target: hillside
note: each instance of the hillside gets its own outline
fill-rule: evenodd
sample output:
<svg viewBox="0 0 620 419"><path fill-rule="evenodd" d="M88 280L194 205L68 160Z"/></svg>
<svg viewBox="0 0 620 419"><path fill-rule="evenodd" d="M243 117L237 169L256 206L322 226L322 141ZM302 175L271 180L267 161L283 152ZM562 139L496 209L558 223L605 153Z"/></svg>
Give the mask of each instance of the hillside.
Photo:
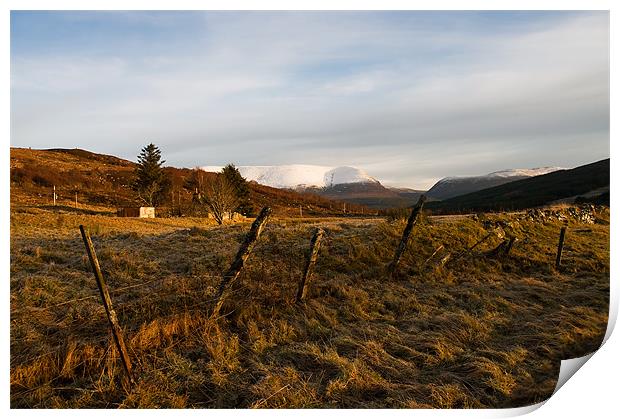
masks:
<svg viewBox="0 0 620 419"><path fill-rule="evenodd" d="M404 196L383 186L378 182L373 183L350 183L336 184L328 187L307 189L308 191L327 198L340 200L348 203L364 205L376 209L381 209L399 207L406 207L414 203L408 196Z"/></svg>
<svg viewBox="0 0 620 419"><path fill-rule="evenodd" d="M553 172L562 169L558 167L543 167L545 168L527 169L511 169L499 171L479 176L449 177L443 178L430 188L427 194L427 198L434 200L443 200L489 188L515 181Z"/></svg>
<svg viewBox="0 0 620 419"><path fill-rule="evenodd" d="M610 182L610 158L568 170L559 170L546 174L516 181L438 202L429 202L426 207L436 213L477 212L517 210L545 205L569 197L577 198L582 195L587 195L591 191L609 186Z"/></svg>
<svg viewBox="0 0 620 419"><path fill-rule="evenodd" d="M112 212L117 207L139 204L130 186L134 175L136 163L112 156L99 154L79 149L62 149L36 150L20 148L11 148L10 154L11 170L11 205L53 205L53 187L56 186L57 206L74 210L76 192L78 197L78 207L82 209L88 208L92 210ZM250 197L256 209L268 205L272 207L276 214L299 216L301 207L303 216L343 215L343 203L312 194L274 188L250 182ZM189 214L192 209L192 194L182 186L191 174L191 169L167 167L164 169L170 174L173 184L172 192L163 206L158 209L158 214ZM348 203L347 214L370 214L370 209Z"/></svg>

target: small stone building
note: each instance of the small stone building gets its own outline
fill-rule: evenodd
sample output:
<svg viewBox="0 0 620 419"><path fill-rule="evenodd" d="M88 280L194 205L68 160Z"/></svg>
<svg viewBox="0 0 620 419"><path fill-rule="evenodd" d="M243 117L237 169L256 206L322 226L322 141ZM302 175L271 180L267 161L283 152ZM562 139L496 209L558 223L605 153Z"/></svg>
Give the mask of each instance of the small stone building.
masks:
<svg viewBox="0 0 620 419"><path fill-rule="evenodd" d="M125 207L117 209L117 217L129 217L150 218L155 218L155 207Z"/></svg>

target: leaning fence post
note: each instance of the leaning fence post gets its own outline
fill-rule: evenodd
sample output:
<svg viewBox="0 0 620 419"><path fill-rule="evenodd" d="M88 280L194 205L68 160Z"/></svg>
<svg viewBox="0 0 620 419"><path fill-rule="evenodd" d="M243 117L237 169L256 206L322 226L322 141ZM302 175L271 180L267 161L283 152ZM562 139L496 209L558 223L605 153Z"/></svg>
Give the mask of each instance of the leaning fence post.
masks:
<svg viewBox="0 0 620 419"><path fill-rule="evenodd" d="M394 257L392 261L388 267L389 274L394 274L395 270L400 259L405 250L409 240L410 234L413 228L422 209L424 203L426 199L425 195L421 195L417 203L414 207L409 217L400 242L395 252Z"/></svg>
<svg viewBox="0 0 620 419"><path fill-rule="evenodd" d="M311 250L307 260L303 275L300 281L296 298L296 303L301 302L303 298L305 298L307 283L311 273L311 271L316 262L320 248L321 240L324 234L324 230L320 228L317 228L311 240L311 244L310 246Z"/></svg>
<svg viewBox="0 0 620 419"><path fill-rule="evenodd" d="M90 235L82 224L79 227L87 252L103 303L109 321L113 336L125 370L129 379L130 384L135 384L132 374L132 368L128 353L124 341L122 328L120 326L115 312L112 307L112 303L107 286L103 277L100 267Z"/></svg>
<svg viewBox="0 0 620 419"><path fill-rule="evenodd" d="M514 237L510 237L510 238L503 241L496 247L492 250L488 252L487 253L488 256L498 256L507 255L512 247L514 243L515 238Z"/></svg>
<svg viewBox="0 0 620 419"><path fill-rule="evenodd" d="M269 207L264 207L253 223L250 230L240 248L233 262L226 273L224 274L215 297L213 307L210 315L214 316L218 314L230 285L237 279L243 267L253 248L256 241L259 237L272 211Z"/></svg>
<svg viewBox="0 0 620 419"><path fill-rule="evenodd" d="M561 227L559 240L556 258L555 264L555 268L559 270L561 264L561 260L566 231L567 227L563 226L564 227Z"/></svg>
<svg viewBox="0 0 620 419"><path fill-rule="evenodd" d="M505 252L504 250L505 255L508 255L510 252L513 246L516 241L516 237L514 236L510 236L509 240L506 247Z"/></svg>

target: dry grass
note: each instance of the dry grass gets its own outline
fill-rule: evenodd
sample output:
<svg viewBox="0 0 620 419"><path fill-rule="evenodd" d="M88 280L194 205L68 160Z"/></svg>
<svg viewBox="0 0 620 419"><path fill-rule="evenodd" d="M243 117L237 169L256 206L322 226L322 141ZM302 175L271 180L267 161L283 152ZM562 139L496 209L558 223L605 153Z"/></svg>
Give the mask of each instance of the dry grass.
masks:
<svg viewBox="0 0 620 419"><path fill-rule="evenodd" d="M441 269L419 269L440 244L455 252L465 248L487 234L480 223L466 218L429 219L417 228L394 281L384 273L404 225L401 221L329 219L303 220L278 219L270 221L219 319L208 319L205 314L221 272L228 267L249 224L213 226L198 218L142 220L32 209L13 211L11 218L11 406L47 408L74 407L163 407L172 408L239 407L258 408L357 407L454 408L519 406L544 400L553 392L561 359L584 355L598 348L606 329L609 289L609 225L569 225L562 272L552 270L560 223L516 223L511 231L521 239L507 258L490 258L483 253L499 244L497 238ZM77 227L79 223L89 225L119 319L125 330L138 384L131 389L122 383L123 372L97 293ZM293 301L312 231L319 224L328 234L310 283L306 302L296 306Z"/></svg>

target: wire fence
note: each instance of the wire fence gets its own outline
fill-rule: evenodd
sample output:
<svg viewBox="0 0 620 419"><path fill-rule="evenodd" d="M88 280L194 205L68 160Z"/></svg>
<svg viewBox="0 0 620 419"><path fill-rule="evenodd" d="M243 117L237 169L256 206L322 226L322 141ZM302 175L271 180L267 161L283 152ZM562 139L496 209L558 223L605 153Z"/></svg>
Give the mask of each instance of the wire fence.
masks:
<svg viewBox="0 0 620 419"><path fill-rule="evenodd" d="M166 319L183 314L208 313L209 308L218 303L219 297L216 291L224 276L219 273L202 273L197 275L166 275L146 281L111 289L110 294L115 296L113 307L127 332L134 333L150 321ZM87 295L44 307L21 307L10 311L12 323L32 321L33 314L38 313L53 316L45 322L52 324L54 319L60 319L61 326L51 327L45 333L46 340L62 344L69 335L88 338L98 342L109 340L103 306L89 303L102 297L98 292ZM276 299L294 301L297 277L301 275L305 258L309 255L310 235L307 241L282 242L276 235L258 242L253 250L251 270L260 271L265 269L265 264L280 264L287 272L280 272L282 281L274 287L277 291ZM226 298L241 301L246 305L259 301L274 300L274 295L266 296L260 293L260 287L243 281L238 281L226 292ZM328 246L337 243L349 243L356 239L368 239L368 233L352 233L325 228L324 244ZM58 353L57 349L32 356L31 350L21 356L12 353L11 364L30 364ZM433 248L434 254L424 262L425 266L438 251ZM369 245L375 245L377 240L367 240ZM89 316L79 315L82 309ZM225 317L227 313L214 318Z"/></svg>

